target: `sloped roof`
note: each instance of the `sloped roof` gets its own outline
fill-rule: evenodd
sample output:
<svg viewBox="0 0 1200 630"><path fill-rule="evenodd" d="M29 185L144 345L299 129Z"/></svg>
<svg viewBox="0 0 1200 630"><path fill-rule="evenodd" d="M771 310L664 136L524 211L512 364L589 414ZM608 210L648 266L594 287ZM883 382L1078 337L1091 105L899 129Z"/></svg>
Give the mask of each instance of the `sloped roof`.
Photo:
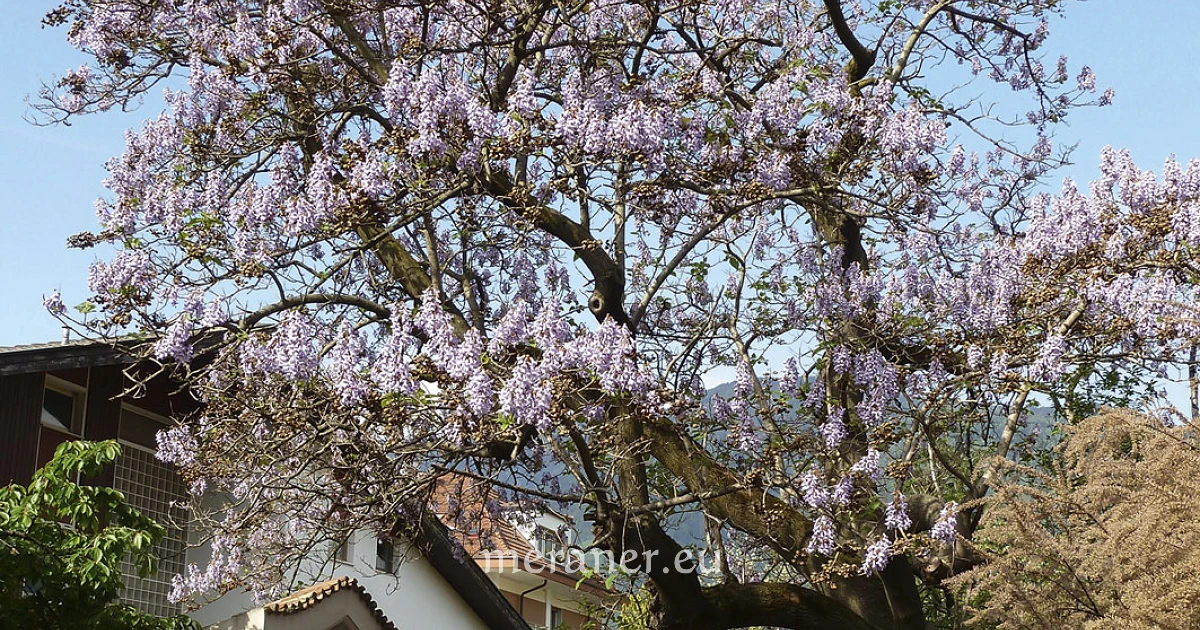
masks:
<svg viewBox="0 0 1200 630"><path fill-rule="evenodd" d="M76 340L6 346L0 346L0 376L61 369L130 363L135 360L125 349L130 342L126 340L106 339L104 340Z"/></svg>
<svg viewBox="0 0 1200 630"><path fill-rule="evenodd" d="M509 519L488 509L487 504L497 500L496 489L485 481L457 473L448 473L439 478L430 502L432 510L445 525L452 526L460 523L464 528L452 530L452 534L476 562L490 567L495 559L519 558L519 566L536 567L539 576L576 587L595 595L602 595L610 592L601 581L566 570L563 566L546 560ZM449 498L453 496L458 503L452 511Z"/></svg>
<svg viewBox="0 0 1200 630"><path fill-rule="evenodd" d="M463 525L466 529L457 529L453 532L469 554L473 556L481 552L491 551L516 554L525 557L533 557L539 554L524 536L519 533L509 519L494 514L485 506L497 498L494 489L488 484L464 475L449 473L438 479L437 486L431 500L434 511L443 521L453 527ZM452 509L450 503L451 496L458 504Z"/></svg>
<svg viewBox="0 0 1200 630"><path fill-rule="evenodd" d="M341 576L328 581L322 582L297 591L263 607L265 612L278 615L285 615L298 613L318 605L332 595L341 591L354 591L371 612L383 630L397 630L396 626L389 620L366 590L356 579L346 576Z"/></svg>
<svg viewBox="0 0 1200 630"><path fill-rule="evenodd" d="M528 630L529 626L486 574L469 556L461 544L451 539L446 527L436 515L422 509L413 510L419 516L401 525L434 568L463 598L488 627L494 630Z"/></svg>

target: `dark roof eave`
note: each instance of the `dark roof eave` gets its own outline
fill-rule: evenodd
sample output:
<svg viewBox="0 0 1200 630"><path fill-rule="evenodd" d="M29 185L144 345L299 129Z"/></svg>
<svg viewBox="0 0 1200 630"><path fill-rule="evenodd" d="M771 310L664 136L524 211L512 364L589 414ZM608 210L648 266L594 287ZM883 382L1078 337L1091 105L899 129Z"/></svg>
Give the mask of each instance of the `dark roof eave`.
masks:
<svg viewBox="0 0 1200 630"><path fill-rule="evenodd" d="M137 360L120 344L103 341L40 344L0 348L0 376L23 374L56 370L132 363Z"/></svg>
<svg viewBox="0 0 1200 630"><path fill-rule="evenodd" d="M468 605L491 630L530 630L529 625L525 622L483 570L476 564L467 552L451 540L444 525L429 512L424 512L417 524L414 533L427 560L438 572L463 598Z"/></svg>

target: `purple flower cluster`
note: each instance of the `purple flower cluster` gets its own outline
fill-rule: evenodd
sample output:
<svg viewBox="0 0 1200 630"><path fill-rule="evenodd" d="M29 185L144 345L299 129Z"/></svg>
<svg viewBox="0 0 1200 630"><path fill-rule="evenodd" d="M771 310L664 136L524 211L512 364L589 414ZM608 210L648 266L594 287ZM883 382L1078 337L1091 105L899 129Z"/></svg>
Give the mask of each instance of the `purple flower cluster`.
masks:
<svg viewBox="0 0 1200 630"><path fill-rule="evenodd" d="M462 390L465 415L472 418L480 418L491 412L495 407L496 395L494 389L493 379L485 372L481 370L469 376L467 381Z"/></svg>
<svg viewBox="0 0 1200 630"><path fill-rule="evenodd" d="M821 515L813 521L812 535L805 548L806 553L812 554L815 553L827 556L833 555L836 545L836 535L832 519L827 515Z"/></svg>
<svg viewBox="0 0 1200 630"><path fill-rule="evenodd" d="M1046 339L1039 350L1036 358L1029 368L1029 377L1034 381L1052 382L1059 378L1065 371L1066 367L1062 361L1067 348L1065 340L1061 335L1051 334Z"/></svg>
<svg viewBox="0 0 1200 630"><path fill-rule="evenodd" d="M859 417L869 426L876 426L884 420L889 406L899 392L898 372L876 349L855 356L853 370L855 382L862 387L863 399L856 408Z"/></svg>
<svg viewBox="0 0 1200 630"><path fill-rule="evenodd" d="M416 391L417 384L411 374L407 352L415 341L411 335L411 326L407 319L403 317L403 309L397 304L392 309L389 329L371 367L371 379L383 395L394 394L409 395Z"/></svg>
<svg viewBox="0 0 1200 630"><path fill-rule="evenodd" d="M959 509L958 503L950 501L942 508L936 521L930 531L930 537L946 544L953 544L957 537L957 516Z"/></svg>
<svg viewBox="0 0 1200 630"><path fill-rule="evenodd" d="M156 436L157 448L156 457L161 461L172 464L180 468L185 468L193 464L196 460L199 444L187 425L178 425L159 431Z"/></svg>
<svg viewBox="0 0 1200 630"><path fill-rule="evenodd" d="M496 354L506 348L519 345L528 340L529 336L528 330L530 315L526 302L522 300L517 300L507 308L493 330L487 348L489 353Z"/></svg>
<svg viewBox="0 0 1200 630"><path fill-rule="evenodd" d="M800 488L805 502L813 509L822 509L829 503L829 493L821 479L813 471L809 471L800 477Z"/></svg>
<svg viewBox="0 0 1200 630"><path fill-rule="evenodd" d="M845 506L849 504L854 492L854 479L852 475L847 475L839 480L835 485L830 497L833 504L839 506Z"/></svg>
<svg viewBox="0 0 1200 630"><path fill-rule="evenodd" d="M628 329L609 319L595 329L576 336L561 315L558 301L550 300L542 308L533 322L522 324L516 319L526 313L523 307L514 307L502 319L504 334L494 338L488 346L502 347L525 339L535 342L542 353L541 360L521 357L509 378L499 390L499 409L526 424L544 425L551 400L551 380L563 373L577 373L595 378L602 390L615 394L647 392L653 382L637 363Z"/></svg>
<svg viewBox="0 0 1200 630"><path fill-rule="evenodd" d="M794 357L788 357L785 362L783 370L779 378L779 385L782 391L792 396L796 396L799 390L799 374L797 364Z"/></svg>
<svg viewBox="0 0 1200 630"><path fill-rule="evenodd" d="M145 249L125 249L118 252L109 263L99 261L92 264L89 268L88 287L100 301L107 302L128 291L144 292L149 291L155 278L150 255Z"/></svg>
<svg viewBox="0 0 1200 630"><path fill-rule="evenodd" d="M885 508L885 528L893 530L906 531L911 527L912 522L908 512L908 507L904 496L901 492L896 492L892 500Z"/></svg>
<svg viewBox="0 0 1200 630"><path fill-rule="evenodd" d="M163 359L172 359L181 363L188 363L194 357L194 349L190 341L194 328L190 314L184 313L179 316L160 336L154 345L153 353L156 358Z"/></svg>
<svg viewBox="0 0 1200 630"><path fill-rule="evenodd" d="M363 375L365 358L367 358L365 342L359 332L347 322L342 322L324 368L326 374L339 397L341 404L348 407L356 405L362 401L368 392L368 383Z"/></svg>
<svg viewBox="0 0 1200 630"><path fill-rule="evenodd" d="M846 412L840 407L834 406L829 409L827 416L826 421L820 425L819 430L824 442L826 449L831 450L837 449L841 442L848 434L843 418Z"/></svg>
<svg viewBox="0 0 1200 630"><path fill-rule="evenodd" d="M243 543L227 535L215 535L212 540L210 555L203 569L192 563L188 564L183 574L174 576L172 580L172 588L169 598L174 603L196 595L211 593L220 589L224 584L240 578L243 571Z"/></svg>
<svg viewBox="0 0 1200 630"><path fill-rule="evenodd" d="M867 452L851 467L850 471L864 476L873 481L879 481L883 476L883 472L880 467L881 452L873 448L868 448Z"/></svg>
<svg viewBox="0 0 1200 630"><path fill-rule="evenodd" d="M544 377L542 367L528 357L521 357L513 370L511 375L499 392L499 406L502 411L514 417L520 423L545 429L549 421L547 414L552 401L551 396L552 390L551 385Z"/></svg>
<svg viewBox="0 0 1200 630"><path fill-rule="evenodd" d="M61 298L60 291L56 289L47 296L43 297L43 308L52 315L60 315L64 314L66 310Z"/></svg>
<svg viewBox="0 0 1200 630"><path fill-rule="evenodd" d="M864 575L874 575L886 568L890 561L892 542L885 534L877 541L873 543L866 549L860 571Z"/></svg>
<svg viewBox="0 0 1200 630"><path fill-rule="evenodd" d="M259 335L253 335L240 346L240 368L246 375L273 374L295 381L308 380L317 374L320 360L316 343L320 340L316 322L308 314L298 311L290 311L274 330L264 334L267 338L264 342Z"/></svg>

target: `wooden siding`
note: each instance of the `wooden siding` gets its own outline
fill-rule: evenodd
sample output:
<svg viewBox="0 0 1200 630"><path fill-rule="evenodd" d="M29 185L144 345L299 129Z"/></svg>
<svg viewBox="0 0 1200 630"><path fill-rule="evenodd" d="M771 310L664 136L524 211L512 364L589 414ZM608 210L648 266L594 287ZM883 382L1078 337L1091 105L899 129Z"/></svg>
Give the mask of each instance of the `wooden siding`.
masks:
<svg viewBox="0 0 1200 630"><path fill-rule="evenodd" d="M85 367L80 368L53 370L48 373L78 386L87 388L88 384L89 368Z"/></svg>
<svg viewBox="0 0 1200 630"><path fill-rule="evenodd" d="M123 390L123 377L120 366L92 367L88 386L84 434L85 438L91 440L115 439L118 435L121 404L117 398Z"/></svg>
<svg viewBox="0 0 1200 630"><path fill-rule="evenodd" d="M42 372L0 376L0 486L12 483L28 483L36 466L44 377Z"/></svg>
<svg viewBox="0 0 1200 630"><path fill-rule="evenodd" d="M182 418L198 409L196 401L181 393L179 386L163 374L151 379L140 398L120 398L132 382L124 373L126 365L102 365L90 367L75 367L53 370L50 374L86 389L82 438L95 441L118 438L123 401L147 411L173 419ZM49 460L57 446L72 436L41 425L41 408L46 372L34 371L25 373L0 375L0 486L14 482L27 483L38 466ZM84 481L107 486L114 482L114 473L111 465L96 478Z"/></svg>
<svg viewBox="0 0 1200 630"><path fill-rule="evenodd" d="M77 436L46 426L40 426L37 456L34 468L30 472L47 464L53 457L58 446L68 441L77 440Z"/></svg>
<svg viewBox="0 0 1200 630"><path fill-rule="evenodd" d="M121 366L102 366L91 368L88 383L84 435L86 439L95 441L118 438L121 405L120 400L116 398L122 391L124 381ZM111 486L115 479L113 466L108 466L95 478L87 481L98 485Z"/></svg>
<svg viewBox="0 0 1200 630"><path fill-rule="evenodd" d="M186 389L168 375L160 373L151 377L137 398L127 397L124 402L149 412L177 421L185 418L199 408L199 404L187 393ZM139 365L129 369L135 378L145 378L153 373L150 368ZM93 368L93 373L102 369L121 369L119 368ZM128 386L130 379L126 376L124 383Z"/></svg>

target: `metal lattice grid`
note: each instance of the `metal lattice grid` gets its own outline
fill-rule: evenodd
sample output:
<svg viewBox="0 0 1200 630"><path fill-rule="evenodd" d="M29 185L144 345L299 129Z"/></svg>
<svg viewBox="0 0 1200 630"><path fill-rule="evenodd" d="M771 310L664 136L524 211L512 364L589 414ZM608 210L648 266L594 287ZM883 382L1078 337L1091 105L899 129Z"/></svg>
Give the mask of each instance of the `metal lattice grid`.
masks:
<svg viewBox="0 0 1200 630"><path fill-rule="evenodd" d="M187 511L179 504L185 497L183 482L170 465L158 461L153 454L136 446L124 443L122 456L117 460L114 487L124 494L129 504L164 527L167 535L153 550L158 559L156 572L144 578L137 576L137 567L127 559L120 563L125 585L120 594L121 600L147 613L162 616L170 616L180 613L180 605L168 601L172 578L182 572L185 564Z"/></svg>

